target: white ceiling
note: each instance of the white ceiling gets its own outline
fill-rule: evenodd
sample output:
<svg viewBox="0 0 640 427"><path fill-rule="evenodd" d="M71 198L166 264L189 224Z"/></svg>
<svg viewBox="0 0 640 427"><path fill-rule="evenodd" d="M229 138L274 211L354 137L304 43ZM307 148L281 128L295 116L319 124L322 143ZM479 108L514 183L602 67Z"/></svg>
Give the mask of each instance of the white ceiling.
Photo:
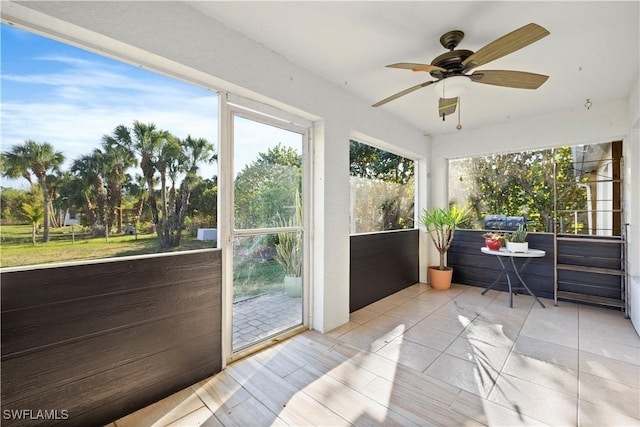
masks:
<svg viewBox="0 0 640 427"><path fill-rule="evenodd" d="M639 66L639 2L576 2L484 2L434 1L388 2L370 1L348 2L202 2L187 2L197 10L242 33L293 62L344 88L370 104L409 87L433 79L429 74L386 68L388 64L399 62L431 63L432 59L446 51L439 43L440 35L455 28L465 32L465 38L457 48L475 51L503 35L531 22L544 26L550 35L525 48L478 68L517 70L549 75L549 80L536 90L513 89L474 83L461 98L461 118L464 129L505 122L525 117L583 108L587 97L595 104L627 98L638 78ZM437 134L456 132L457 117L451 114L444 123L437 115L438 97L432 87L427 87L378 107L401 117L426 133Z"/></svg>

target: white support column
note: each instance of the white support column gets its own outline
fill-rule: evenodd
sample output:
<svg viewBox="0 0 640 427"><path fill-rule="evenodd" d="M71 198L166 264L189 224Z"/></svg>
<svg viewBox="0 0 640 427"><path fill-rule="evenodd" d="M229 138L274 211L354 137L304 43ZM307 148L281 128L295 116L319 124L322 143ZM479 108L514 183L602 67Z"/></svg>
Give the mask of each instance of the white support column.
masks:
<svg viewBox="0 0 640 427"><path fill-rule="evenodd" d="M430 182L428 166L428 159L421 159L416 162L415 166L416 180L415 209L415 221L416 227L420 229L419 246L419 281L423 283L428 283L427 271L428 263L428 253L429 249L432 245L430 240L419 220L423 211L428 205L427 200L430 193Z"/></svg>
<svg viewBox="0 0 640 427"><path fill-rule="evenodd" d="M222 344L222 355L223 369L232 353L232 327L233 305L233 279L232 275L233 261L232 241L233 213L233 201L232 197L233 179L233 153L231 136L232 132L232 117L227 104L227 93L219 93L219 113L220 123L218 127L219 139L219 154L218 163L219 167L218 184L219 189L217 210L218 214L218 247L222 249L222 332L221 336Z"/></svg>
<svg viewBox="0 0 640 427"><path fill-rule="evenodd" d="M628 284L627 282L629 316L636 330L640 335L640 200L633 195L640 194L640 171L638 167L640 163L640 132L637 121L634 128L630 129L630 133L623 143L625 169L623 173L625 222L629 224L627 228L627 266L629 270L627 274Z"/></svg>
<svg viewBox="0 0 640 427"><path fill-rule="evenodd" d="M325 333L349 321L349 133L347 129L342 130L327 126L325 122L316 122L314 126L314 183L313 248L313 271L312 328Z"/></svg>

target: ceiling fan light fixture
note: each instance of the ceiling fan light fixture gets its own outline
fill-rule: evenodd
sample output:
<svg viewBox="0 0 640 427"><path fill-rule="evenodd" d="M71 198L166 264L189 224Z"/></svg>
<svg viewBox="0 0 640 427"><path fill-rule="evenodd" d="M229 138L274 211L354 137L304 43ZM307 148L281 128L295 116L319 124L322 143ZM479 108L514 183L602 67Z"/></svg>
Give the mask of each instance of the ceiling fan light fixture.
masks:
<svg viewBox="0 0 640 427"><path fill-rule="evenodd" d="M442 98L453 98L457 97L466 92L467 88L471 82L471 79L467 76L451 76L438 81L434 85L434 89L437 95Z"/></svg>

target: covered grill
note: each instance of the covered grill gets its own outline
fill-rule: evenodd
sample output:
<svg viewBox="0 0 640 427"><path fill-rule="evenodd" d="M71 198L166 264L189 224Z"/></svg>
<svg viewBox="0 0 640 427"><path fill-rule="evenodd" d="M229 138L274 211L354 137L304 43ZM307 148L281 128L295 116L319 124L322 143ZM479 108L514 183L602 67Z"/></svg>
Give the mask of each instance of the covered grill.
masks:
<svg viewBox="0 0 640 427"><path fill-rule="evenodd" d="M498 215L493 214L489 215L486 215L484 219L484 229L488 230L492 230L511 231L517 230L520 225L525 226L526 222L524 216L516 216Z"/></svg>

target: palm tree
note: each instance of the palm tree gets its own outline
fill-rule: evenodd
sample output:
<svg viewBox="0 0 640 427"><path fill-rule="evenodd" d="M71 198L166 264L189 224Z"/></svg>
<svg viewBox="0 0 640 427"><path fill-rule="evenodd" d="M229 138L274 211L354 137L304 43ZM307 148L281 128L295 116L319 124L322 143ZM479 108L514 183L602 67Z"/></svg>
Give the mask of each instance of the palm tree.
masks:
<svg viewBox="0 0 640 427"><path fill-rule="evenodd" d="M155 198L154 185L154 176L156 169L156 163L163 141L170 136L168 132L157 130L156 125L152 123L145 124L135 120L131 129L123 125L116 126L112 136L105 136L103 139L107 145L113 145L121 147L140 156L140 160L139 164L142 170L149 194L148 201L151 211L154 224L158 225L158 209Z"/></svg>
<svg viewBox="0 0 640 427"><path fill-rule="evenodd" d="M123 187L130 177L126 173L127 169L138 164L135 156L130 150L116 144L112 144L109 136L105 135L103 138L103 148L100 159L102 163L101 167L106 183L108 194L108 206L111 220L115 216L117 220L117 232L122 233L122 197Z"/></svg>
<svg viewBox="0 0 640 427"><path fill-rule="evenodd" d="M190 154L188 169L189 173L196 173L198 168L198 164L202 162L210 163L217 160L217 156L214 152L214 148L212 144L208 142L205 138L193 138L189 134L183 142L183 144Z"/></svg>
<svg viewBox="0 0 640 427"><path fill-rule="evenodd" d="M61 189L71 177L70 173L66 171L58 171L58 173L48 175L46 179L49 196L50 222L52 227L61 227L62 210L60 209L63 204L59 199Z"/></svg>
<svg viewBox="0 0 640 427"><path fill-rule="evenodd" d="M76 176L78 185L82 190L85 200L86 209L90 227L96 236L97 226L101 225L105 227L106 233L107 221L107 191L103 177L102 170L103 170L100 150L96 149L91 154L82 156L73 161L71 168L71 172Z"/></svg>
<svg viewBox="0 0 640 427"><path fill-rule="evenodd" d="M60 152L54 151L53 146L47 142L39 143L32 140L28 140L23 144L11 146L11 150L3 153L3 174L5 177L12 178L24 177L32 185L31 174L35 176L42 191L43 205L43 221L44 225L43 242L47 242L51 239L49 237L50 213L49 192L47 186L47 175L52 171L57 171L64 161L64 155Z"/></svg>
<svg viewBox="0 0 640 427"><path fill-rule="evenodd" d="M176 224L177 235L176 236L176 245L179 245L181 238L181 233L188 208L191 192L197 180L198 165L203 162L211 163L217 159L213 145L204 138L193 138L189 135L180 143L184 147L185 167L186 175L182 182L181 191L181 197L179 209L177 213Z"/></svg>
<svg viewBox="0 0 640 427"><path fill-rule="evenodd" d="M160 154L156 163L156 168L160 175L161 215L159 223L158 230L161 242L161 247L171 247L178 246L172 241L176 226L176 196L177 192L175 183L179 174L184 171L184 166L186 161L180 140L171 136L164 140L160 149ZM171 187L167 188L167 179L171 180Z"/></svg>
<svg viewBox="0 0 640 427"><path fill-rule="evenodd" d="M90 188L86 188L78 177L69 171L62 173L58 178L60 180L59 189L59 197L57 197L54 207L60 212L61 225L66 225L64 221L66 220L67 216L72 209L84 212L86 218L91 218L91 215L85 207L87 200L87 194L91 193ZM92 225L96 222L94 221L88 224Z"/></svg>
<svg viewBox="0 0 640 427"><path fill-rule="evenodd" d="M42 206L30 204L26 202L22 204L22 213L25 218L32 224L32 245L35 246L36 240L35 236L37 231L38 224L43 220L44 215L44 211Z"/></svg>
<svg viewBox="0 0 640 427"><path fill-rule="evenodd" d="M51 209L52 215L51 215L56 227L64 226L64 220L69 209L69 199L67 195L62 195L65 193L70 181L72 181L74 177L70 172L65 171L58 174L49 176L47 180L47 185L50 192Z"/></svg>
<svg viewBox="0 0 640 427"><path fill-rule="evenodd" d="M135 175L134 179L129 179L125 185L126 189L128 195L136 199L135 208L135 212L133 218L133 223L135 231L135 235L136 241L138 237L137 232L138 224L142 215L143 210L144 206L145 196L148 193L145 189L145 179L140 175Z"/></svg>
<svg viewBox="0 0 640 427"><path fill-rule="evenodd" d="M188 137L184 142L173 136L169 132L158 130L153 123L145 124L135 120L132 129L122 125L115 128L113 134L103 137L106 146L117 146L126 149L140 157L139 165L147 185L148 195L148 202L161 249L179 246L186 213L188 207L191 184L197 172L198 163L202 161L212 161L212 155L213 147L205 139ZM160 202L156 200L154 181L157 172L160 180ZM180 196L176 185L178 178L181 174L186 174L179 191Z"/></svg>

